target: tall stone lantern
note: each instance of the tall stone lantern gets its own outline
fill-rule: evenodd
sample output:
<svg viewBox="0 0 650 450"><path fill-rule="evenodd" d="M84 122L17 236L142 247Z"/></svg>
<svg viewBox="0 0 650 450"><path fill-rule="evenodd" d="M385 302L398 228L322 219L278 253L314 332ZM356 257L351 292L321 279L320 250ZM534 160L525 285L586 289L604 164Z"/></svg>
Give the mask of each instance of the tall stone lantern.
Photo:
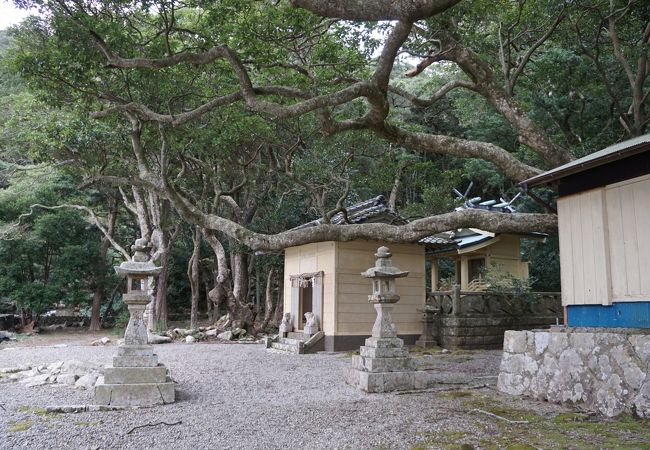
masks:
<svg viewBox="0 0 650 450"><path fill-rule="evenodd" d="M115 267L116 274L127 277L127 292L123 297L123 301L127 306L130 313L130 318L125 333L125 345L140 345L147 344L147 325L144 320L144 313L148 304L151 302L151 298L147 291L146 284L149 277L156 276L162 271L162 267L157 267L150 261L148 255L151 247L146 239L142 238L136 240L134 245L131 247L134 253L131 261L126 261Z"/></svg>
<svg viewBox="0 0 650 450"><path fill-rule="evenodd" d="M389 249L383 246L377 250L375 266L363 272L361 276L372 279L372 294L368 296L369 303L373 304L377 314L372 330L372 336L365 340L365 346L360 346L360 355L352 357L352 366L345 371L346 382L366 392L385 392L397 390L409 390L421 388L426 384L426 372L416 372L417 362L409 356L408 351L403 345L403 340L397 337L397 330L391 314L394 305L400 298L395 289L396 279L408 276L408 272L393 266Z"/></svg>
<svg viewBox="0 0 650 450"><path fill-rule="evenodd" d="M375 266L370 268L360 275L363 277L372 279L373 293L368 297L368 301L374 305L377 315L372 331L372 337L377 338L397 338L397 330L391 314L393 309L393 304L398 302L400 298L395 289L396 282L396 278L406 277L410 273L407 271L402 271L398 268L392 265L391 254L387 247L383 246L377 249L375 256L377 258Z"/></svg>
<svg viewBox="0 0 650 450"><path fill-rule="evenodd" d="M113 365L105 367L103 383L98 383L95 388L95 402L98 404L124 406L149 406L174 402L175 398L174 385L165 366L158 363L158 357L153 352L153 347L148 344L146 325L143 318L145 309L151 299L144 286L148 277L158 275L162 269L149 261L148 254L150 248L146 239L137 239L132 248L134 254L131 261L126 261L114 268L117 273L127 277L127 293L123 295L123 299L128 308L130 315L124 338L124 344L118 347L118 355L113 358Z"/></svg>

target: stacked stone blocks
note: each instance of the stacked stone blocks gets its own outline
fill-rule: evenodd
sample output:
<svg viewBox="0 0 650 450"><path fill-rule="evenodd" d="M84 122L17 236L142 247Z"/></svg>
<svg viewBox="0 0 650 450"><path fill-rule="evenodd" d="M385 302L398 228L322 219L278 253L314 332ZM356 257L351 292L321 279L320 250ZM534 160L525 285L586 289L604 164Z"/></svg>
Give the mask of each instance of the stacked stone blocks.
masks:
<svg viewBox="0 0 650 450"><path fill-rule="evenodd" d="M365 346L360 346L360 355L352 357L352 367L346 368L344 376L347 383L366 392L386 392L398 390L410 390L426 387L428 377L425 372L416 372L417 364L415 360L409 356L408 351L403 345L403 340L397 337L397 330L392 317L393 304L401 298L395 293L395 278L408 276L408 272L400 271L397 267L393 266L390 258L391 254L388 248L380 247L375 255L377 258L375 266L362 273L362 276L373 280L373 292L368 299L374 305L377 315L372 331L372 337L365 340Z"/></svg>
<svg viewBox="0 0 650 450"><path fill-rule="evenodd" d="M624 413L632 413L643 418L650 418L650 334L641 334L640 330L630 330L620 329L615 332L605 332L592 329L570 329L563 331L507 331L504 340L504 350L497 387L500 391L514 395L523 395L552 402L570 404L611 417Z"/></svg>
<svg viewBox="0 0 650 450"><path fill-rule="evenodd" d="M427 388L428 373L416 371L417 363L414 358L410 357L407 349L403 347L403 341L398 338L380 338L372 337L365 340L365 346L360 346L360 355L352 357L352 367L346 368L345 379L348 384L355 386L366 392L377 393L401 390L409 390Z"/></svg>
<svg viewBox="0 0 650 450"><path fill-rule="evenodd" d="M146 306L151 300L149 294L141 288L147 277L158 274L161 270L148 260L147 252L149 248L146 239L138 239L132 248L136 251L132 261L126 261L116 268L117 273L127 276L127 293L122 296L130 314L129 322L125 331L125 343L118 348L118 353L113 360L113 365L104 368L104 380L95 386L95 402L100 405L129 406L150 406L174 402L175 398L174 384L164 365L158 363L158 359L148 341L147 328L143 318Z"/></svg>

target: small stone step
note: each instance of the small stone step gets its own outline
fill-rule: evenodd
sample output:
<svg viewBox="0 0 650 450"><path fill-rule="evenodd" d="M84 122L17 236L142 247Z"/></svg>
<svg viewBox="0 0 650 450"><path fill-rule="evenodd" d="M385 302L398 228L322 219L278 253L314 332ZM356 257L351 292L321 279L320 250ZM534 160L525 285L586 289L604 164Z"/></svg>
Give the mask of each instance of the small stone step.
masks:
<svg viewBox="0 0 650 450"><path fill-rule="evenodd" d="M288 332L287 334L287 338L297 340L305 341L309 339L310 337L311 336L301 332Z"/></svg>
<svg viewBox="0 0 650 450"><path fill-rule="evenodd" d="M298 339L286 338L279 338L278 341L280 343L289 345L293 345L297 346L304 342L304 341Z"/></svg>
<svg viewBox="0 0 650 450"><path fill-rule="evenodd" d="M271 348L278 350L284 351L290 353L298 354L299 352L299 347L295 345L288 344L284 344L279 342L276 342L272 343Z"/></svg>

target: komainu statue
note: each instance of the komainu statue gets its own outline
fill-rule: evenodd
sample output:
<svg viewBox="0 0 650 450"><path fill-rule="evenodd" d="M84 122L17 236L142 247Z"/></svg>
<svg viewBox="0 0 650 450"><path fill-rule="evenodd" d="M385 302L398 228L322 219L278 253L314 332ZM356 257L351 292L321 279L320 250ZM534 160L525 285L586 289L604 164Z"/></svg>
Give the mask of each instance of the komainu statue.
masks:
<svg viewBox="0 0 650 450"><path fill-rule="evenodd" d="M279 333L280 337L285 337L286 333L293 331L293 326L291 322L291 318L290 313L285 313L281 322L279 326Z"/></svg>
<svg viewBox="0 0 650 450"><path fill-rule="evenodd" d="M306 322L304 329L304 334L312 335L316 334L319 330L318 317L312 312L308 312L304 314Z"/></svg>

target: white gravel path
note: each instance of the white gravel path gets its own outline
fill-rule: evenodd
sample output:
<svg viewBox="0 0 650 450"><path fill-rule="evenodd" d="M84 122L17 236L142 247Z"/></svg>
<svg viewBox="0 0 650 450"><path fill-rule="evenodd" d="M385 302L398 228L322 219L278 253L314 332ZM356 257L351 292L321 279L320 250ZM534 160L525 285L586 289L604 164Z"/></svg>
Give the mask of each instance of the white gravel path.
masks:
<svg viewBox="0 0 650 450"><path fill-rule="evenodd" d="M410 449L422 439L442 430L485 433L488 426L465 412L454 410L449 400L432 393L405 395L383 394L365 394L343 383L342 370L351 363L344 354L291 355L267 353L262 345L224 344L197 344L172 344L156 346L160 361L169 368L177 385L177 403L158 407L125 411L38 415L27 411L20 411L20 407L55 406L92 403L92 392L55 385L28 388L18 383L0 383L0 449L34 448L69 449L205 449ZM71 346L61 348L33 347L0 350L0 367L48 363L73 359L108 364L117 350L113 347ZM495 375L501 353L492 351L474 358L460 357L432 361L427 365L441 372L470 374L471 378ZM12 423L30 420L34 425L26 431L9 432ZM135 426L163 421L170 423L182 421L180 425L141 428L127 434Z"/></svg>

